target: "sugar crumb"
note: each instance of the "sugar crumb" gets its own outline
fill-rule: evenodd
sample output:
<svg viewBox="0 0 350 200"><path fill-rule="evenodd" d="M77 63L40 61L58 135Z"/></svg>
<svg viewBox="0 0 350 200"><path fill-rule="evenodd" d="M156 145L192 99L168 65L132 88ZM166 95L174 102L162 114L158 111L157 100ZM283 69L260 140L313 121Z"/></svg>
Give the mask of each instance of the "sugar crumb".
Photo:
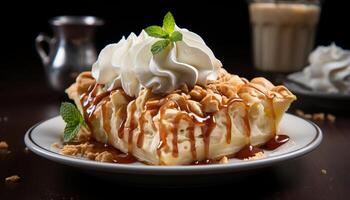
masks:
<svg viewBox="0 0 350 200"><path fill-rule="evenodd" d="M253 156L248 158L243 159L245 160L255 160L260 159L266 157L266 156L263 152L259 152L257 153Z"/></svg>
<svg viewBox="0 0 350 200"><path fill-rule="evenodd" d="M26 153L26 154L30 152L31 151L27 148L29 147L25 147L24 149L24 153Z"/></svg>
<svg viewBox="0 0 350 200"><path fill-rule="evenodd" d="M331 114L327 114L327 120L332 123L334 123L336 119L336 117L335 116Z"/></svg>
<svg viewBox="0 0 350 200"><path fill-rule="evenodd" d="M5 150L9 147L8 144L4 141L0 141L0 150Z"/></svg>
<svg viewBox="0 0 350 200"><path fill-rule="evenodd" d="M327 170L323 169L321 169L321 173L322 175L326 175L327 174Z"/></svg>
<svg viewBox="0 0 350 200"><path fill-rule="evenodd" d="M5 180L6 183L15 183L19 181L20 179L21 178L17 175L11 175L13 176L6 177Z"/></svg>
<svg viewBox="0 0 350 200"><path fill-rule="evenodd" d="M62 147L63 146L56 142L51 145L52 148L61 149Z"/></svg>
<svg viewBox="0 0 350 200"><path fill-rule="evenodd" d="M222 157L219 161L219 164L227 164L228 162L228 158L226 156Z"/></svg>
<svg viewBox="0 0 350 200"><path fill-rule="evenodd" d="M304 114L303 118L304 117L306 119L312 119L312 115L310 114Z"/></svg>
<svg viewBox="0 0 350 200"><path fill-rule="evenodd" d="M95 161L102 162L113 162L113 155L110 153L106 151L103 152L99 154L95 157Z"/></svg>
<svg viewBox="0 0 350 200"><path fill-rule="evenodd" d="M296 115L305 119L308 119L319 122L322 122L326 120L332 123L336 120L336 118L335 116L331 114L320 113L316 113L310 114L312 113L306 113L303 111L299 109L298 108L295 112Z"/></svg>
<svg viewBox="0 0 350 200"><path fill-rule="evenodd" d="M315 121L324 121L325 119L325 114L323 113L315 113L314 115L313 113L312 119Z"/></svg>
<svg viewBox="0 0 350 200"><path fill-rule="evenodd" d="M304 115L304 112L302 110L298 109L295 111L295 114L301 117L305 116Z"/></svg>
<svg viewBox="0 0 350 200"><path fill-rule="evenodd" d="M7 122L8 121L8 117L6 116L2 117L0 117L0 122Z"/></svg>

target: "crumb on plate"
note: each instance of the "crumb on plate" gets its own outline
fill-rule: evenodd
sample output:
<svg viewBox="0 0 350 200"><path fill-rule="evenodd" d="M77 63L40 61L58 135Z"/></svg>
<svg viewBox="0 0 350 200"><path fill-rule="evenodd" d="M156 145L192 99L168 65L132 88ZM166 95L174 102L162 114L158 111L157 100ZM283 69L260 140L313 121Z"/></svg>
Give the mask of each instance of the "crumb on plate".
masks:
<svg viewBox="0 0 350 200"><path fill-rule="evenodd" d="M304 112L302 110L298 109L295 111L295 114L301 117L305 116L304 115Z"/></svg>
<svg viewBox="0 0 350 200"><path fill-rule="evenodd" d="M305 119L312 119L314 121L322 122L326 120L332 123L336 120L336 117L334 115L330 114L320 113L316 113L312 114L306 113L303 111L299 109L298 108L295 112L296 115Z"/></svg>
<svg viewBox="0 0 350 200"><path fill-rule="evenodd" d="M245 160L255 160L260 159L266 157L266 156L263 152L259 152L257 153L253 156L248 158L243 159Z"/></svg>
<svg viewBox="0 0 350 200"><path fill-rule="evenodd" d="M222 157L219 161L219 164L227 164L228 162L228 158L226 156Z"/></svg>
<svg viewBox="0 0 350 200"><path fill-rule="evenodd" d="M101 153L100 153L95 157L95 161L102 162L113 162L113 155L109 152L105 151Z"/></svg>
<svg viewBox="0 0 350 200"><path fill-rule="evenodd" d="M336 119L336 117L335 116L331 114L327 114L327 120L332 123L334 123Z"/></svg>
<svg viewBox="0 0 350 200"><path fill-rule="evenodd" d="M69 145L71 144L65 145L61 148L60 153L64 155L69 155L73 156L78 155L83 155L87 153L87 152L91 152L91 148L92 149L94 145L87 142L85 143L80 144L74 145L76 144Z"/></svg>
<svg viewBox="0 0 350 200"><path fill-rule="evenodd" d="M8 148L8 144L4 141L0 141L0 149L3 149L4 150Z"/></svg>
<svg viewBox="0 0 350 200"><path fill-rule="evenodd" d="M15 183L19 181L20 179L21 178L17 175L11 175L13 176L6 177L5 180L6 183Z"/></svg>
<svg viewBox="0 0 350 200"><path fill-rule="evenodd" d="M324 121L325 119L325 114L323 113L315 113L314 115L313 113L312 119L315 121Z"/></svg>
<svg viewBox="0 0 350 200"><path fill-rule="evenodd" d="M312 114L304 114L303 118L304 117L306 119L312 119Z"/></svg>
<svg viewBox="0 0 350 200"><path fill-rule="evenodd" d="M327 174L327 170L323 169L321 169L321 173L322 175L326 175Z"/></svg>

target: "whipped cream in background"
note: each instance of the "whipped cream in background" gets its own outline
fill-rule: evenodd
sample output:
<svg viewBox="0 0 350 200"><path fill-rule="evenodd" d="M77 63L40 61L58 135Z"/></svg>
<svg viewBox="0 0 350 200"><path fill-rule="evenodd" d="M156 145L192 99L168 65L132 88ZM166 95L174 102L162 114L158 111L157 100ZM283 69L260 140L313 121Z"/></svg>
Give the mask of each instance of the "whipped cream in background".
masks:
<svg viewBox="0 0 350 200"><path fill-rule="evenodd" d="M139 92L142 87L149 88L155 93L168 93L180 87L185 84L192 87L196 84L205 85L208 80L217 79L217 73L222 64L214 55L210 48L208 47L200 36L186 29L183 29L176 26L175 29L183 34L183 40L173 43L156 55L152 55L151 46L160 39L151 37L143 30L138 37L132 32L127 38L123 37L118 43L108 45L101 51L96 62L92 68L92 76L101 84L105 84L108 90L118 87L122 87L127 94L131 96L138 96Z"/></svg>
<svg viewBox="0 0 350 200"><path fill-rule="evenodd" d="M287 77L311 88L316 91L334 93L350 93L350 51L340 48L333 43L329 46L319 46L311 53L309 57L309 61L310 65L306 67L303 71L291 74Z"/></svg>

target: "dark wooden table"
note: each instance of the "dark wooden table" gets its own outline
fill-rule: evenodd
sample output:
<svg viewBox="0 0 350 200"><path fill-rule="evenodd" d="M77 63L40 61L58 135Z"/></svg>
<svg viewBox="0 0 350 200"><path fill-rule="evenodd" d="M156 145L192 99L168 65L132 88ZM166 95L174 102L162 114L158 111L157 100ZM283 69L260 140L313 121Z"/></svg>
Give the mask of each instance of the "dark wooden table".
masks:
<svg viewBox="0 0 350 200"><path fill-rule="evenodd" d="M225 181L211 181L209 186L194 184L194 188L187 186L183 188L165 188L161 185L143 186L135 184L127 184L123 182L113 181L89 175L74 168L59 164L40 157L30 152L24 152L25 145L23 139L25 133L31 126L40 121L58 115L58 109L63 97L53 93L46 87L43 77L43 71L22 68L22 73L17 75L13 74L9 75L0 81L0 140L6 141L9 145L10 154L1 154L0 159L0 200L15 199L51 199L56 200L67 199L111 199L110 194L116 195L112 199L119 199L121 193L133 196L141 196L153 198L153 196L166 198L166 196L157 196L161 192L166 192L173 197L185 198L183 192L192 192L200 196L221 196L225 194L232 196L238 194L247 197L253 197L259 199L350 199L350 149L350 116L338 116L334 124L325 122L319 124L324 134L323 142L316 150L301 158L258 170L228 175ZM11 184L5 183L5 178L15 174L21 177L19 183ZM322 169L326 170L326 174L321 173ZM194 179L199 177L189 177ZM144 177L150 179L153 177Z"/></svg>

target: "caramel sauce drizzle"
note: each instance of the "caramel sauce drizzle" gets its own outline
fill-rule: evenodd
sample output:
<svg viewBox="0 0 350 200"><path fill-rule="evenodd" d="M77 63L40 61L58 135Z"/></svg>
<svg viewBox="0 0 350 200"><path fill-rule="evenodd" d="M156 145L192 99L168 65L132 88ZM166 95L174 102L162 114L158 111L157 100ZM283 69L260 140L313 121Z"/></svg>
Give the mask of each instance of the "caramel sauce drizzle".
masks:
<svg viewBox="0 0 350 200"><path fill-rule="evenodd" d="M254 89L262 94L263 94L263 95L268 101L270 105L271 109L271 113L273 121L272 133L275 135L277 134L276 119L275 115L276 115L274 110L273 107L273 99L275 96L274 94L270 95L266 94L265 92L261 90L253 84L249 84L248 83L249 87L255 88Z"/></svg>
<svg viewBox="0 0 350 200"><path fill-rule="evenodd" d="M112 143L110 133L111 135L111 128L109 118L110 114L108 109L107 104L110 100L110 96L114 91L110 91L104 92L98 95L97 94L98 90L104 86L99 84L94 84L89 87L86 92L83 92L80 97L80 101L83 109L83 113L85 121L89 127L91 132L93 131L92 122L96 117L94 113L99 104L101 106L102 118L103 122L102 126L108 136L108 143ZM131 154L127 154L123 153L116 149L105 144L102 144L97 142L93 142L94 146L93 148L93 152L100 152L107 151L113 155L113 162L118 163L132 163L136 161L136 160ZM124 130L124 126L126 118L126 112L121 112L125 114L125 117L123 117L123 122L120 127L118 131L120 130ZM125 94L124 92L121 94ZM120 136L120 134L117 135Z"/></svg>
<svg viewBox="0 0 350 200"><path fill-rule="evenodd" d="M229 114L229 109L227 108L225 108L225 112L226 124L226 143L229 144L231 143L231 133L232 125L231 118Z"/></svg>
<svg viewBox="0 0 350 200"><path fill-rule="evenodd" d="M140 119L139 117L140 132L137 139L137 146L138 148L142 148L144 141L144 129L145 117L146 111L143 111L141 114Z"/></svg>
<svg viewBox="0 0 350 200"><path fill-rule="evenodd" d="M139 126L140 132L137 139L137 147L142 148L144 141L144 129L146 112L153 117L159 112L160 113L159 130L160 140L157 149L157 153L161 163L161 150L169 148L167 142L167 138L168 134L166 125L163 123L167 109L177 109L180 111L175 115L173 126L170 130L172 134L172 155L177 158L179 153L178 146L178 130L180 121L183 120L188 123L188 131L190 142L190 148L193 159L197 161L197 154L195 136L195 126L200 126L202 131L204 144L205 159L205 163L213 163L208 159L209 155L210 141L211 134L216 125L215 113L210 113L206 116L199 116L192 112L185 98L180 98L175 101L167 97L162 99L150 100L146 103L139 118ZM106 104L110 99L111 92L109 91L97 95L97 90L104 86L99 84L94 84L89 87L87 91L83 93L80 97L81 104L83 104L84 118L92 131L91 121L95 119L94 113L97 106L102 103L103 127L106 133L110 135L111 129L109 119L110 114ZM123 109L119 117L123 120L118 128L118 137L123 139L125 130L128 134L128 152L132 152L133 133L137 124L133 116L136 111L136 102L134 101L131 106L130 111L130 121L129 126L125 125L127 117L126 105ZM245 102L237 95L233 98L228 100L228 102L220 105L220 110L224 110L226 125L226 140L227 144L231 144L231 135L232 123L228 107L235 102ZM262 149L248 145L234 156L241 159L247 158L263 150ZM267 143L266 149L274 149L289 140L284 136L277 136ZM251 87L265 96L268 100L272 109L272 117L275 121L275 114L273 108L273 101L274 95L268 95L263 91L246 81L244 86ZM249 137L251 133L248 114L246 113L245 117L243 118L247 135ZM152 119L152 129L158 130ZM274 122L273 132L276 136L276 125ZM250 105L245 104L247 111ZM198 161L197 164L202 163L202 161Z"/></svg>
<svg viewBox="0 0 350 200"><path fill-rule="evenodd" d="M160 114L160 121L159 128L160 140L159 144L157 148L157 153L160 158L161 158L161 149L165 147L167 148L168 146L166 140L167 136L167 132L165 124L164 125L163 121L165 117L165 113L167 109L174 108L176 107L176 105L174 101L168 101L162 105L159 110Z"/></svg>
<svg viewBox="0 0 350 200"><path fill-rule="evenodd" d="M124 91L118 89L111 91L107 91L97 95L98 89L100 89L104 86L100 84L94 84L89 87L87 91L81 94L80 99L81 104L83 109L84 118L88 125L91 131L93 131L93 126L92 128L91 122L97 118L94 113L97 107L101 105L102 118L103 122L103 128L108 136L108 139L110 139L111 129L109 118L110 114L106 103L110 101L110 96L113 92L120 91L123 95L129 99L132 99L126 95ZM122 117L122 122L118 130L118 135L121 139L124 134L124 130L126 119L126 107L124 112L120 112L122 113L121 119ZM132 141L132 131L135 127L135 123L132 117L129 127L125 128L129 130L129 137L128 139L129 145ZM133 105L131 109L132 112L135 112L136 108L136 105Z"/></svg>
<svg viewBox="0 0 350 200"><path fill-rule="evenodd" d="M215 118L214 115L209 115L209 116L205 121L205 126L202 127L202 133L204 133L203 138L204 142L204 146L205 158L207 159L209 155L209 154L210 136L213 129L215 128L216 124Z"/></svg>
<svg viewBox="0 0 350 200"><path fill-rule="evenodd" d="M178 137L177 139L178 134L178 130L180 121L183 120L187 121L189 123L189 127L188 128L190 140L191 148L191 152L193 157L196 158L196 149L194 139L195 141L194 132L194 125L191 117L185 112L181 112L175 116L174 125L172 132L173 134L173 138L172 142L173 146L173 150L172 155L175 157L179 156L178 155Z"/></svg>
<svg viewBox="0 0 350 200"><path fill-rule="evenodd" d="M127 111L126 106L124 106L120 109L122 109L121 112L118 113L121 113L121 116L118 117L122 119L122 121L119 126L118 131L118 137L122 139L124 136L124 129L127 117Z"/></svg>
<svg viewBox="0 0 350 200"><path fill-rule="evenodd" d="M131 113L130 117L131 115L129 126L124 128L128 131L128 152L132 152L133 148L132 149L133 134L134 130L136 127L136 123L134 118L134 114L136 110L136 102L134 101L131 106L130 113L131 111Z"/></svg>
<svg viewBox="0 0 350 200"><path fill-rule="evenodd" d="M97 95L97 89L103 86L99 84L95 84L94 86L90 86L87 91L88 92L84 93L80 96L80 100L84 113L84 118L88 125L91 131L93 130L91 124L91 120L92 122L95 118L94 113L96 108L99 103L103 100L108 101L106 100L109 100L104 98L108 97L110 92L105 92L99 95Z"/></svg>
<svg viewBox="0 0 350 200"><path fill-rule="evenodd" d="M189 134L191 148L191 152L193 159L197 159L196 145L194 131L196 125L202 127L203 139L205 143L205 156L208 157L209 153L210 134L215 127L216 126L214 114L209 115L205 117L199 116L192 112L189 107L187 102L184 98L180 98L176 101L172 100L166 98L164 104L160 108L160 141L159 145L157 149L158 156L161 156L161 148L169 148L166 140L167 136L166 128L162 121L163 121L165 114L166 109L177 109L181 111L187 111L185 112L178 112L174 120L174 125L170 132L173 134L172 145L173 145L172 154L174 157L178 157L178 127L181 120L187 121L188 125L187 129Z"/></svg>
<svg viewBox="0 0 350 200"><path fill-rule="evenodd" d="M230 118L228 111L229 106L237 102L244 103L245 107L245 111L246 111L245 115L243 119L244 121L244 125L246 132L247 136L249 137L251 134L250 124L249 117L247 111L249 109L249 105L244 102L243 99L239 98L240 97L236 97L231 99L230 99L226 105L223 105L223 107L227 109L226 111L226 121L230 120L230 124L228 125L227 126L227 130L229 129L230 132L228 133L226 133L230 135L231 138L231 129L232 125L231 120L227 118L228 117ZM228 144L230 144L229 142ZM230 141L231 143L231 140Z"/></svg>
<svg viewBox="0 0 350 200"><path fill-rule="evenodd" d="M280 134L282 135L277 135L264 144L261 148L262 148L266 150L273 150L284 144L290 140L289 136L285 135L284 135Z"/></svg>
<svg viewBox="0 0 350 200"><path fill-rule="evenodd" d="M190 128L189 126L188 132L189 130L190 145L192 158L195 160L197 160L197 153L195 143L195 139L194 128L196 127L192 126Z"/></svg>
<svg viewBox="0 0 350 200"><path fill-rule="evenodd" d="M255 147L251 145L248 145L246 146L236 153L234 157L240 159L247 159L251 157L254 157L257 153L262 152L263 152L263 150L257 147Z"/></svg>
<svg viewBox="0 0 350 200"><path fill-rule="evenodd" d="M107 101L104 103L103 103L101 108L102 110L103 130L104 128L106 135L107 133L108 139L108 143L112 144L114 142L112 141L111 140L112 137L110 135L111 133L111 129L109 117L110 115L109 110L107 106Z"/></svg>

